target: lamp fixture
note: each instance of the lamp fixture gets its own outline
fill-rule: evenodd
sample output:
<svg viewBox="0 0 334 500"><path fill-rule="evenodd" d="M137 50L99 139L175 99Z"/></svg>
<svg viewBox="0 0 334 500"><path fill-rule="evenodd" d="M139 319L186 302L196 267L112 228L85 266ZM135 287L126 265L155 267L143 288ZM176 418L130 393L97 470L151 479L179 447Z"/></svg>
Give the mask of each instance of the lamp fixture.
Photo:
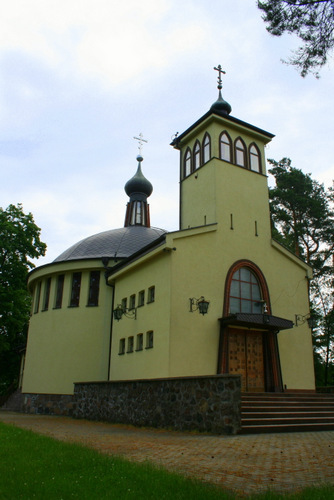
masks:
<svg viewBox="0 0 334 500"><path fill-rule="evenodd" d="M305 315L296 314L295 317L295 326L298 326L302 325L307 321L309 328L314 328L315 324L314 318L311 317L310 313L309 313Z"/></svg>
<svg viewBox="0 0 334 500"><path fill-rule="evenodd" d="M118 321L121 320L123 315L128 318L132 319L136 319L136 314L137 310L136 308L132 309L125 308L120 304L118 304L116 308L113 311L113 313L114 319Z"/></svg>
<svg viewBox="0 0 334 500"><path fill-rule="evenodd" d="M195 298L191 298L189 299L190 303L190 312L194 312L194 311L198 310L200 314L204 315L207 314L209 305L209 301L205 300L204 296L201 296L201 297L197 299Z"/></svg>

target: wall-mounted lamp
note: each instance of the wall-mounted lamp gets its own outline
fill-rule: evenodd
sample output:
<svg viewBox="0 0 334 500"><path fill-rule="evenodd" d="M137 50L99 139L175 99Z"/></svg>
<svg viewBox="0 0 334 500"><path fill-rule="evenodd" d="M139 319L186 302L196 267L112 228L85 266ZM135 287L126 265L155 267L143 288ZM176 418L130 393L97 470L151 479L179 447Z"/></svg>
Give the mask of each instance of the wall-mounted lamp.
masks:
<svg viewBox="0 0 334 500"><path fill-rule="evenodd" d="M124 308L119 304L113 311L113 315L115 320L119 321L122 317L123 315L128 318L132 319L136 319L136 308L132 309Z"/></svg>
<svg viewBox="0 0 334 500"><path fill-rule="evenodd" d="M302 315L297 315L296 313L295 318L295 326L298 326L303 324L307 321L309 328L313 328L315 327L315 323L314 318L312 318L310 314Z"/></svg>
<svg viewBox="0 0 334 500"><path fill-rule="evenodd" d="M195 312L193 311L199 310L199 313L203 315L207 314L209 305L209 301L205 300L205 299L202 295L199 299L193 298L191 298L189 299L190 303L190 312Z"/></svg>

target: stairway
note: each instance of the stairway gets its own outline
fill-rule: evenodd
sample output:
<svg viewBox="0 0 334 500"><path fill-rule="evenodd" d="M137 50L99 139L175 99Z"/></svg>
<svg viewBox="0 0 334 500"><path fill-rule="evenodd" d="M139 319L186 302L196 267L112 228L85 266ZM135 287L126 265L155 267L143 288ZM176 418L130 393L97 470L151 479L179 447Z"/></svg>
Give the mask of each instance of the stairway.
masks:
<svg viewBox="0 0 334 500"><path fill-rule="evenodd" d="M241 423L242 425L241 434L260 433L295 432L310 431L334 430L334 395L311 393L243 393L241 397Z"/></svg>

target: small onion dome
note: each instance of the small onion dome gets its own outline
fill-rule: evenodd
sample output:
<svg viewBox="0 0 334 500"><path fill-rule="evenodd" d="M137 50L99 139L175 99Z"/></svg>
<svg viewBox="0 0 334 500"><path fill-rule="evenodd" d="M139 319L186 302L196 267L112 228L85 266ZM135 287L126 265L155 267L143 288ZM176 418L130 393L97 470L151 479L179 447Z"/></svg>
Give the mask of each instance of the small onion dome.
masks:
<svg viewBox="0 0 334 500"><path fill-rule="evenodd" d="M231 105L226 101L223 99L220 89L219 91L219 95L217 101L213 103L210 109L212 111L222 115L227 115L231 113L232 109Z"/></svg>
<svg viewBox="0 0 334 500"><path fill-rule="evenodd" d="M138 166L136 174L126 183L124 188L127 195L130 197L136 193L140 193L148 197L152 194L153 188L152 184L145 177L142 172L141 167L141 162L143 161L143 157L139 155L137 158L138 162Z"/></svg>

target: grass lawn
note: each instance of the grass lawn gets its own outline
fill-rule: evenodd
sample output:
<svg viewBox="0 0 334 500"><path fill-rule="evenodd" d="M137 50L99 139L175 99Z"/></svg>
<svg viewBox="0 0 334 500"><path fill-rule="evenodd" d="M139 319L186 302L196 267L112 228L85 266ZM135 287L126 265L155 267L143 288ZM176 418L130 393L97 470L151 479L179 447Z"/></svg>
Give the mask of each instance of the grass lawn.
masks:
<svg viewBox="0 0 334 500"><path fill-rule="evenodd" d="M185 478L181 475L173 474L148 464L134 464L122 459L104 455L79 445L61 442L17 427L0 423L0 500L32 499L47 500L65 500L75 498L82 500L106 499L121 500L126 499L147 500L151 499L192 500L230 499L237 498L232 494L207 484ZM255 499L276 499L280 498L328 500L334 498L334 487L324 487L306 490L298 495L281 496L271 493L249 497Z"/></svg>

